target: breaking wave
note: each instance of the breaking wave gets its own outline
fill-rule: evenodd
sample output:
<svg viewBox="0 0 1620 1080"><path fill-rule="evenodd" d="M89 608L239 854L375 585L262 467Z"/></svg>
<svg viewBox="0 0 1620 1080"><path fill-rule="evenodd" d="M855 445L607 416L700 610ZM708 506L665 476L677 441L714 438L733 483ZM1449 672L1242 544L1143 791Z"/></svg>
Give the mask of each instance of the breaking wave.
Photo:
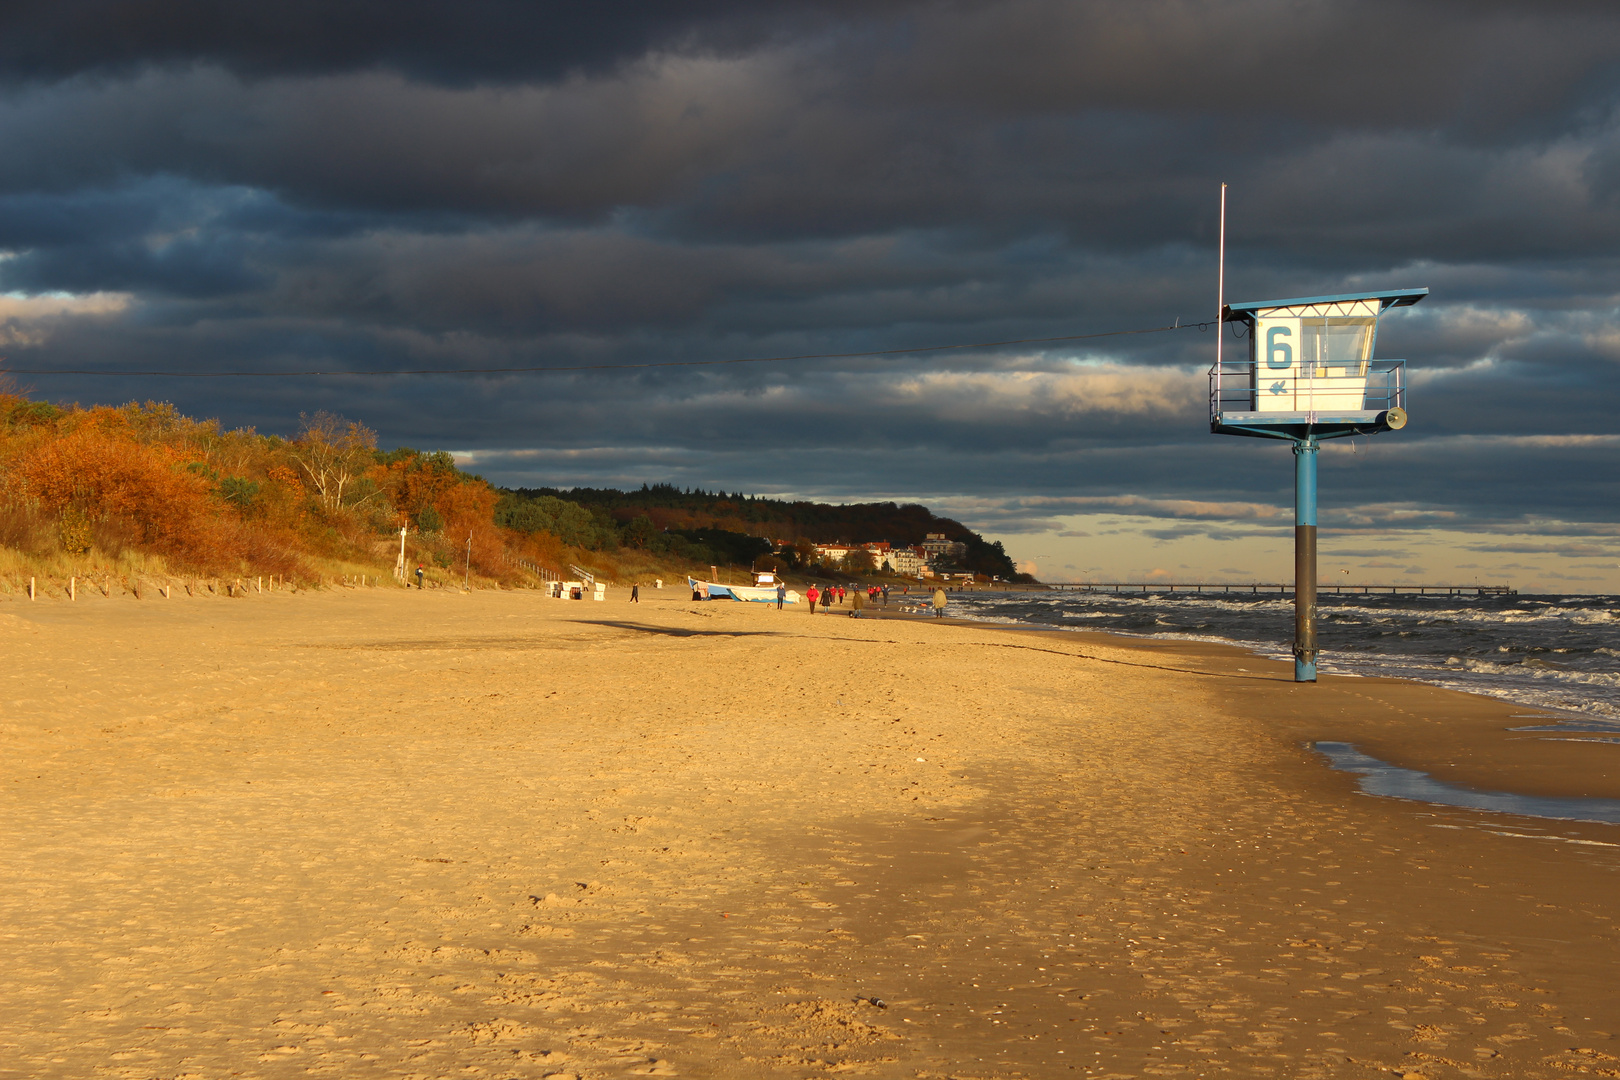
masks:
<svg viewBox="0 0 1620 1080"><path fill-rule="evenodd" d="M1500 698L1525 706L1620 725L1620 648L1616 648L1616 629L1620 627L1620 598L1605 596L1339 596L1319 593L1319 640L1322 648L1321 671L1332 674L1400 677ZM952 594L950 613L967 619L1062 629L1231 643L1276 660L1291 659L1292 598L1233 594L1009 593Z"/></svg>

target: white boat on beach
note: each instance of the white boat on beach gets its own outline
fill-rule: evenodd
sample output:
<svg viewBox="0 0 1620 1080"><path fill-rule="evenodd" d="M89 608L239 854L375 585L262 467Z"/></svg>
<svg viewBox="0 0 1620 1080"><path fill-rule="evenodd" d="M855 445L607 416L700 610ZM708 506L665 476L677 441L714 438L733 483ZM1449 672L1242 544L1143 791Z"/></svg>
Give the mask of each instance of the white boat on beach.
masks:
<svg viewBox="0 0 1620 1080"><path fill-rule="evenodd" d="M756 573L754 585L734 585L705 581L689 576L688 581L695 598L704 599L727 599L746 602L776 603L778 596L778 584L773 573ZM786 603L799 603L803 597L792 589L786 591L784 598Z"/></svg>

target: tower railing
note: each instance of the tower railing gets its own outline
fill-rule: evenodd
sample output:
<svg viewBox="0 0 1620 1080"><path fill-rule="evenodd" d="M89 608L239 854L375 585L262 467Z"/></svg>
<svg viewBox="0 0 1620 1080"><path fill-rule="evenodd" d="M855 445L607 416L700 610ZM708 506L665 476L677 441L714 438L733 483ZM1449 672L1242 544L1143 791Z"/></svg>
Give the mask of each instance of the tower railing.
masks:
<svg viewBox="0 0 1620 1080"><path fill-rule="evenodd" d="M1406 409L1405 360L1370 360L1357 367L1326 366L1317 369L1321 374L1304 375L1271 384L1280 392L1285 391L1298 411L1379 413L1395 408ZM1266 408L1267 370L1250 358L1223 359L1209 370L1210 419L1214 421L1223 415L1276 413L1280 410Z"/></svg>

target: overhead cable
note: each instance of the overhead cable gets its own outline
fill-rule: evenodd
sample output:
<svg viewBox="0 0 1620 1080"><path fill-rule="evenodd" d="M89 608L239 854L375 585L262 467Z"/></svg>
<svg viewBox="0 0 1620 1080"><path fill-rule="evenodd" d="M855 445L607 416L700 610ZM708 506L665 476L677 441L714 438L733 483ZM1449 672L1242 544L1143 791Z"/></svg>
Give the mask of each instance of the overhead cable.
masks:
<svg viewBox="0 0 1620 1080"><path fill-rule="evenodd" d="M1192 328L1206 329L1211 323L1182 323L1178 321L1174 324L1151 328L1014 340L846 352L721 359L561 365L513 366L507 367L392 369L382 370L204 371L32 368L0 368L0 374L190 378L278 378L353 377L368 378L443 375L478 375L621 370L728 365L871 357L1062 342L1159 333Z"/></svg>

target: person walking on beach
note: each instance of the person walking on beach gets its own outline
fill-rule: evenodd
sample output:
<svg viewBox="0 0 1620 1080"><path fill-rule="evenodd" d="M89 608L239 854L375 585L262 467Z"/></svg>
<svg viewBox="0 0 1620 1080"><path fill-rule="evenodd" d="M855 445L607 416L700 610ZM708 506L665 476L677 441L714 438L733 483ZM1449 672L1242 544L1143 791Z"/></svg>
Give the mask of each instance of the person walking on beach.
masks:
<svg viewBox="0 0 1620 1080"><path fill-rule="evenodd" d="M852 593L850 617L860 617L863 607L863 596L861 591L857 589Z"/></svg>
<svg viewBox="0 0 1620 1080"><path fill-rule="evenodd" d="M882 602L882 607L886 610L890 592L890 587L887 583L881 586Z"/></svg>
<svg viewBox="0 0 1620 1080"><path fill-rule="evenodd" d="M785 602L786 587L785 582L779 581L777 585L777 604L778 610L782 610Z"/></svg>
<svg viewBox="0 0 1620 1080"><path fill-rule="evenodd" d="M834 590L834 586L828 586L822 593L821 600L824 613L830 608L832 602Z"/></svg>
<svg viewBox="0 0 1620 1080"><path fill-rule="evenodd" d="M416 569L415 574L418 589L421 590L423 588L424 576L423 564L419 563Z"/></svg>
<svg viewBox="0 0 1620 1080"><path fill-rule="evenodd" d="M634 583L632 587L630 598L630 602L635 603L639 603L639 583Z"/></svg>
<svg viewBox="0 0 1620 1080"><path fill-rule="evenodd" d="M809 612L814 615L817 602L821 595L816 586L812 584L807 591L807 596Z"/></svg>
<svg viewBox="0 0 1620 1080"><path fill-rule="evenodd" d="M932 599L935 617L943 617L944 611L948 602L947 594L943 587L935 589Z"/></svg>

